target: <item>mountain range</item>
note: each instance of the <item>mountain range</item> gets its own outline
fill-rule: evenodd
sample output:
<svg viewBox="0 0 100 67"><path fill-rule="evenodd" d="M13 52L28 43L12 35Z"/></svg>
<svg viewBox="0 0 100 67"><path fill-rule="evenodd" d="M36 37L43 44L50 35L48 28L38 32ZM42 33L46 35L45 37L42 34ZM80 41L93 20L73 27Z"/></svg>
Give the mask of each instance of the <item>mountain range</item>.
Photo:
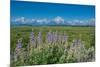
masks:
<svg viewBox="0 0 100 67"><path fill-rule="evenodd" d="M43 18L41 19L27 18L23 17L15 18L11 18L11 25L15 26L24 25L38 26L49 26L50 25L51 26L58 25L71 26L69 25L74 26L95 26L95 19L93 18L85 20L80 20L76 19L72 20L66 20L59 16L56 17L52 19Z"/></svg>

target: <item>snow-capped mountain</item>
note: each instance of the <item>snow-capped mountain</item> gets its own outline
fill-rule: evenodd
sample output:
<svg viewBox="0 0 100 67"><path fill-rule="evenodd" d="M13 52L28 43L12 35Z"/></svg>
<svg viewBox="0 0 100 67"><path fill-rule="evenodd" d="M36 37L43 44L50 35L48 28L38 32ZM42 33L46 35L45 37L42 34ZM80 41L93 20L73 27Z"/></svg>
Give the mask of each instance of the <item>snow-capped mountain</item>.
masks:
<svg viewBox="0 0 100 67"><path fill-rule="evenodd" d="M38 25L71 25L76 26L74 25L81 26L79 25L84 26L86 25L91 26L95 26L95 19L93 18L85 20L80 20L76 19L70 20L63 19L62 17L58 16L52 19L42 18L43 19L38 19L30 18L32 19L23 17L15 18L11 18L11 25L33 25L31 26Z"/></svg>

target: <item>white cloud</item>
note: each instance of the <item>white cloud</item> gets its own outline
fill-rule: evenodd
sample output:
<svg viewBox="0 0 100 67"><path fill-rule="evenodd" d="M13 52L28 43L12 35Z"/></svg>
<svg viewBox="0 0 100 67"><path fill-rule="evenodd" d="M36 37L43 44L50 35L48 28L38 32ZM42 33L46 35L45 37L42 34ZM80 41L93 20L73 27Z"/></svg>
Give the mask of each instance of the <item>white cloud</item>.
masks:
<svg viewBox="0 0 100 67"><path fill-rule="evenodd" d="M29 23L34 24L34 23L41 24L51 24L49 23L53 21L57 24L62 24L75 25L95 25L95 18L91 18L86 20L81 20L77 19L71 20L64 20L62 17L58 16L53 19L42 18L40 19L30 18L20 17L14 18L16 17L12 17L11 20L14 24L15 21L16 23L27 24Z"/></svg>
<svg viewBox="0 0 100 67"><path fill-rule="evenodd" d="M15 22L24 24L27 23L32 23L36 22L40 24L47 24L52 21L52 20L52 19L43 18L39 19L37 19L31 18L33 19L22 17L18 17L16 18L12 18L12 20L10 21ZM54 17L53 21L57 23L58 25L60 23L64 23L64 19L62 17L58 16L55 18Z"/></svg>
<svg viewBox="0 0 100 67"><path fill-rule="evenodd" d="M34 22L35 20L36 19L31 19L31 22Z"/></svg>
<svg viewBox="0 0 100 67"><path fill-rule="evenodd" d="M64 23L64 19L62 17L58 16L55 18L54 19L54 20L57 24L62 23Z"/></svg>
<svg viewBox="0 0 100 67"><path fill-rule="evenodd" d="M84 21L80 20L80 23L84 23Z"/></svg>
<svg viewBox="0 0 100 67"><path fill-rule="evenodd" d="M96 19L92 18L88 20L87 21L88 25L95 25L95 20Z"/></svg>
<svg viewBox="0 0 100 67"><path fill-rule="evenodd" d="M37 21L37 22L41 24L46 23L46 24L50 21L45 18L42 19L35 20Z"/></svg>
<svg viewBox="0 0 100 67"><path fill-rule="evenodd" d="M89 19L83 20L73 20L73 24L78 25L95 25L95 19L93 18Z"/></svg>
<svg viewBox="0 0 100 67"><path fill-rule="evenodd" d="M23 17L19 18L22 20L20 21L24 23L25 22L25 18Z"/></svg>
<svg viewBox="0 0 100 67"><path fill-rule="evenodd" d="M10 21L15 22L24 24L27 23L31 23L35 22L35 19L31 19L23 17L19 17L15 18L11 18L13 19Z"/></svg>
<svg viewBox="0 0 100 67"><path fill-rule="evenodd" d="M21 21L20 20L20 18L16 18L12 21L17 22Z"/></svg>
<svg viewBox="0 0 100 67"><path fill-rule="evenodd" d="M13 18L12 22L20 22L24 23L25 22L25 18L23 17L19 17L17 18Z"/></svg>
<svg viewBox="0 0 100 67"><path fill-rule="evenodd" d="M74 22L79 22L81 20L75 19Z"/></svg>

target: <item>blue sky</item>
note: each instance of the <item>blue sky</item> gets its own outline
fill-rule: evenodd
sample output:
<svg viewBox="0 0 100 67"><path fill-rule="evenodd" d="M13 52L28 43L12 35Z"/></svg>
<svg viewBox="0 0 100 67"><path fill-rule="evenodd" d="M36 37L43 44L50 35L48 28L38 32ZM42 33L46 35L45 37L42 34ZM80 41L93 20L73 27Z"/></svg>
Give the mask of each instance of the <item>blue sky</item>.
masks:
<svg viewBox="0 0 100 67"><path fill-rule="evenodd" d="M17 17L22 16L27 17L34 18L32 17L37 18L41 18L45 17L50 18L57 16L60 16L64 18L76 18L83 19L94 18L95 16L95 10L94 6L89 6L75 5L71 5L65 4L67 5L63 4L53 4L45 3L31 2L24 2L18 1L15 1L11 2L11 16L14 17L12 16Z"/></svg>
<svg viewBox="0 0 100 67"><path fill-rule="evenodd" d="M72 4L74 5L70 4L63 4L51 3L53 4L49 3L45 3L35 2L30 2L16 1L12 1L11 4L11 18L15 18L24 17L25 20L25 18L32 19L32 18L39 19L45 18L48 19L52 19L56 17L59 19L70 20L76 19L80 20L84 20L93 19L95 18L95 6L90 5L92 6L86 5L76 5Z"/></svg>

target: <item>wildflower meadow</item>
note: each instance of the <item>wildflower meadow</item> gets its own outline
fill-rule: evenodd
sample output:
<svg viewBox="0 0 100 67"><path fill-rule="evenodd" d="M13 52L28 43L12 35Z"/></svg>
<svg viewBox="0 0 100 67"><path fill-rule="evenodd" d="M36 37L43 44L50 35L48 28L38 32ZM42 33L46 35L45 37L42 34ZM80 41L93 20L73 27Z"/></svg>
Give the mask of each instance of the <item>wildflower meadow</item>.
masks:
<svg viewBox="0 0 100 67"><path fill-rule="evenodd" d="M11 27L11 59L11 66L19 66L36 65L53 64L71 63L84 62L91 62L95 61L95 31L94 27L76 27L58 26L42 26L37 27L27 26L17 26L15 27Z"/></svg>

